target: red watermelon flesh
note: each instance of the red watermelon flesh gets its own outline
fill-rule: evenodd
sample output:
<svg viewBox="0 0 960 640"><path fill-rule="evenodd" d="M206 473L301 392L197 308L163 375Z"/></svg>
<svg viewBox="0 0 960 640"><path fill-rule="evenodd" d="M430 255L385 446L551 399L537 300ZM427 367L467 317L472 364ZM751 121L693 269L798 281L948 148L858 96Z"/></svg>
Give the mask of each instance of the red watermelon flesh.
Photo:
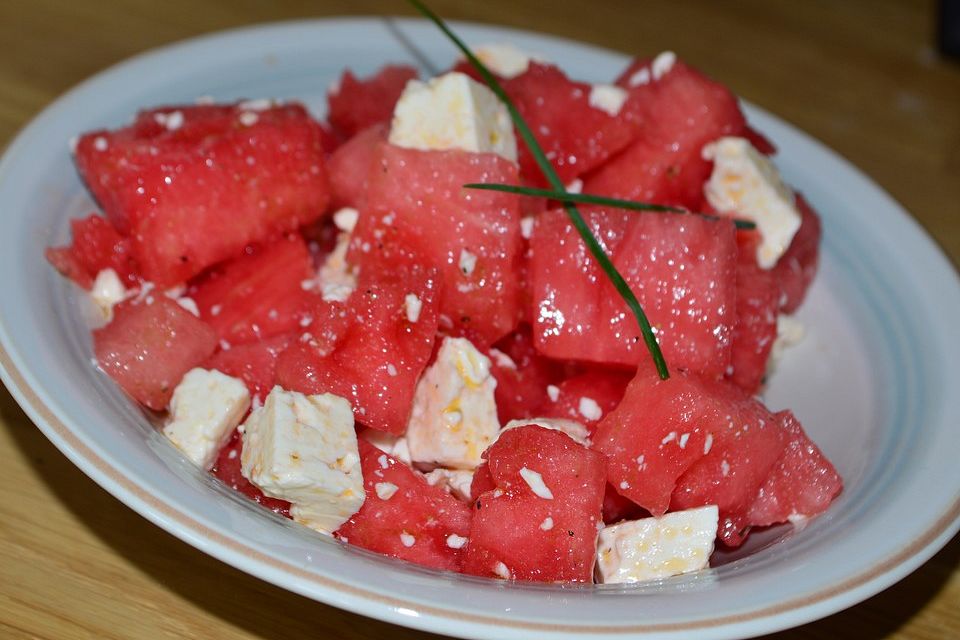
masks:
<svg viewBox="0 0 960 640"><path fill-rule="evenodd" d="M759 402L731 384L677 371L667 380L661 380L655 375L641 370L630 384L620 405L600 422L593 439L593 447L608 456L608 479L617 491L656 516L662 515L671 505L671 497L680 478L710 453L709 462L728 446L752 446L754 433L772 431L773 417ZM754 472L746 469L737 470L742 458L732 457L727 461L732 469L730 483ZM734 436L746 426L750 436L745 438ZM722 498L727 487L720 487L715 497ZM723 466L721 457L710 469ZM759 475L769 472L768 464Z"/></svg>
<svg viewBox="0 0 960 640"><path fill-rule="evenodd" d="M204 368L217 370L225 374L242 380L246 385L252 397L259 398L262 402L275 384L275 376L276 362L279 355L294 338L294 334L283 334L261 341L238 345L217 352L204 364Z"/></svg>
<svg viewBox="0 0 960 640"><path fill-rule="evenodd" d="M756 231L739 231L738 235L739 255L737 273L736 323L734 327L732 343L732 372L728 378L749 393L756 393L762 385L771 351L777 334L777 319L780 302L780 284L774 271L761 269L756 262Z"/></svg>
<svg viewBox="0 0 960 640"><path fill-rule="evenodd" d="M630 87L630 78L641 68L649 68L649 62L637 60L616 81L632 93L624 109L625 117L640 124L640 132L633 144L586 178L584 192L696 208L702 200L702 184L710 176L711 164L700 156L704 144L723 136L741 135L746 126L736 98L729 90L679 61L658 80Z"/></svg>
<svg viewBox="0 0 960 640"><path fill-rule="evenodd" d="M774 465L781 455L787 442L786 435L775 417L758 401L732 385L720 383L712 389L716 399L730 407L724 417L714 413L714 422L719 418L727 421L710 430L712 440L703 444L704 455L691 466L678 480L670 502L670 510L683 510L708 505L718 505L720 518L718 538L730 547L739 546L743 541L749 526L748 514L760 488L768 478Z"/></svg>
<svg viewBox="0 0 960 640"><path fill-rule="evenodd" d="M801 194L796 195L796 205L802 216L801 224L786 252L782 255L773 269L780 283L781 295L781 312L788 314L793 313L802 303L817 271L819 260L819 247L822 233L820 217Z"/></svg>
<svg viewBox="0 0 960 640"><path fill-rule="evenodd" d="M70 246L47 249L46 256L49 262L63 274L85 288L89 288L98 273L105 269L113 269L126 286L135 286L139 281L138 275L139 268L133 255L130 240L120 235L106 219L96 214L90 214L87 218L71 220L72 242Z"/></svg>
<svg viewBox="0 0 960 640"><path fill-rule="evenodd" d="M591 85L572 81L556 66L532 61L526 72L503 83L504 89L513 101L560 178L565 184L598 166L630 143L636 135L635 124L621 115L614 116L603 110L590 105ZM545 185L546 181L533 156L518 135L519 160L522 174L526 180L535 185Z"/></svg>
<svg viewBox="0 0 960 640"><path fill-rule="evenodd" d="M465 550L458 539L469 537L471 528L471 513L470 506L456 499L442 487L429 485L422 475L360 438L359 444L366 499L360 510L334 533L342 540L369 550L429 567L454 571L459 570Z"/></svg>
<svg viewBox="0 0 960 640"><path fill-rule="evenodd" d="M313 295L304 291L302 283L313 276L313 265L306 244L301 236L292 234L267 244L248 248L237 257L218 266L203 276L189 292L196 302L203 320L213 327L219 338L231 344L250 342L297 330L303 317L307 297Z"/></svg>
<svg viewBox="0 0 960 640"><path fill-rule="evenodd" d="M362 130L377 124L387 122L391 119L395 105L408 82L418 76L417 70L413 67L405 65L386 65L369 78L359 79L349 70L345 71L336 85L328 94L329 115L328 120L338 133L345 138L351 138Z"/></svg>
<svg viewBox="0 0 960 640"><path fill-rule="evenodd" d="M241 433L237 429L228 442L220 451L210 472L228 486L267 508L285 517L290 518L290 502L266 496L262 491L243 476L241 470L241 460L240 456L243 445Z"/></svg>
<svg viewBox="0 0 960 640"><path fill-rule="evenodd" d="M250 112L237 106L189 106L174 110L182 115L182 126L173 129L163 126L140 123L162 113L173 113L172 108L142 114L135 125L114 131L94 131L79 138L75 157L80 174L116 228L131 238L134 254L144 277L162 287L178 284L221 260L235 256L245 246L315 220L327 210L329 193L320 128L301 105L291 104Z"/></svg>
<svg viewBox="0 0 960 640"><path fill-rule="evenodd" d="M605 461L602 455L583 447L561 432L534 426L525 426L504 431L486 453L490 472L498 489L481 494L474 504L474 516L463 571L474 575L546 582L591 582L605 485ZM521 474L522 469L537 473L553 498L547 499L536 494Z"/></svg>
<svg viewBox="0 0 960 640"><path fill-rule="evenodd" d="M601 238L609 255L641 303L654 329L669 367L685 369L713 377L723 376L730 364L730 340L735 320L736 276L736 244L733 224L690 215L630 212L585 208L583 214L594 235ZM534 302L534 336L537 349L548 357L652 368L651 360L634 317L602 271L563 212L555 210L538 217L531 242L531 283Z"/></svg>
<svg viewBox="0 0 960 640"><path fill-rule="evenodd" d="M332 195L332 209L338 209L346 206L362 209L364 205L368 179L372 166L380 153L380 145L384 143L387 137L388 128L384 123L363 130L339 147L329 158L328 165Z"/></svg>
<svg viewBox="0 0 960 640"><path fill-rule="evenodd" d="M796 517L813 517L825 511L831 502L842 490L843 482L835 468L805 433L799 422L790 411L783 411L774 415L786 433L787 444L768 477L760 489L747 515L748 523L755 526L765 526L783 522Z"/></svg>
<svg viewBox="0 0 960 640"><path fill-rule="evenodd" d="M498 382L495 391L498 417L501 424L505 424L511 420L540 416L539 410L547 396L547 386L561 381L564 375L562 364L543 357L535 351L529 325L521 325L520 328L498 342L495 350L490 353L492 364L491 372Z"/></svg>
<svg viewBox="0 0 960 640"><path fill-rule="evenodd" d="M535 412L536 416L551 418L560 418L577 421L585 426L592 435L603 416L614 410L619 404L634 374L621 371L591 367L586 372L570 377L556 385L556 400L548 396Z"/></svg>
<svg viewBox="0 0 960 640"><path fill-rule="evenodd" d="M137 401L154 410L164 410L176 386L189 370L202 364L215 350L217 341L214 331L207 325L173 300L161 293L123 302L115 306L111 323L93 332L94 351L100 367L117 382L120 387Z"/></svg>
<svg viewBox="0 0 960 640"><path fill-rule="evenodd" d="M602 516L604 524L613 524L625 520L633 520L649 516L648 513L629 499L624 496L620 495L612 485L608 483L605 490L602 512Z"/></svg>
<svg viewBox="0 0 960 640"><path fill-rule="evenodd" d="M489 465L484 461L481 465L476 468L471 484L471 500L475 501L484 493L495 490L497 486L489 469Z"/></svg>
<svg viewBox="0 0 960 640"><path fill-rule="evenodd" d="M402 264L420 261L439 269L441 282L440 313L445 317L444 328L470 339L480 348L487 347L514 329L519 319L520 285L518 275L522 249L517 196L502 193L464 190L462 184L474 182L517 183L516 166L497 155L472 153L458 150L423 151L384 145L382 155L370 176L367 203L353 234L348 260L363 272L371 267L389 271Z"/></svg>
<svg viewBox="0 0 960 640"><path fill-rule="evenodd" d="M277 363L277 381L284 388L310 394L330 392L350 400L357 422L380 431L402 435L406 429L417 381L432 353L438 322L436 273L432 270L399 269L391 273L361 272L357 290L344 305L323 303L330 311L325 315L316 313L303 338L294 342L281 354ZM411 323L406 312L405 299L408 294L418 296L422 306L417 320Z"/></svg>

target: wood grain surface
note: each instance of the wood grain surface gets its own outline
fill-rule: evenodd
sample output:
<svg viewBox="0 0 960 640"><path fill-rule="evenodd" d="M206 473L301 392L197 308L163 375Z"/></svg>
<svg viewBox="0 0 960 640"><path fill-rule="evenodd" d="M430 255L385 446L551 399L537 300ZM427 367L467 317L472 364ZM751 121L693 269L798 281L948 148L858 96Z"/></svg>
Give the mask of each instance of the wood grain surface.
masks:
<svg viewBox="0 0 960 640"><path fill-rule="evenodd" d="M956 263L960 255L960 63L939 58L933 40L936 2L909 0L670 2L615 0L528 2L520 0L433 0L432 5L447 17L499 23L561 35L631 53L652 54L668 47L733 88L740 95L794 123L851 160L913 212ZM287 593L202 554L139 517L75 469L26 418L5 389L0 389L0 638L284 638L436 638L367 619ZM0 145L4 145L43 107L80 80L137 52L197 34L263 21L341 14L411 14L401 0L271 2L239 0L149 2L144 0L94 1L4 0L0 3ZM843 613L770 638L881 638L918 640L960 637L960 539L954 540L922 568L893 588Z"/></svg>

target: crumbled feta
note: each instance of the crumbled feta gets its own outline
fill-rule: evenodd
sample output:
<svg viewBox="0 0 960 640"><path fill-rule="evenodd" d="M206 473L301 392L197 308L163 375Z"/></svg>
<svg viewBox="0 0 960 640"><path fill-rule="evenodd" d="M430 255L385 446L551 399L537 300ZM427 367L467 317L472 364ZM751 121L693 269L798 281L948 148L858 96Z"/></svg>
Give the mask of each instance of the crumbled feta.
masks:
<svg viewBox="0 0 960 640"><path fill-rule="evenodd" d="M493 73L505 79L510 79L525 73L529 67L530 62L546 62L545 58L537 54L528 53L512 44L500 43L494 43L476 46L473 50L474 54Z"/></svg>
<svg viewBox="0 0 960 640"><path fill-rule="evenodd" d="M626 101L629 95L627 91L618 86L603 84L597 84L592 86L588 99L589 105L594 108L605 112L609 115L614 117L618 115L623 105Z"/></svg>
<svg viewBox="0 0 960 640"><path fill-rule="evenodd" d="M319 287L323 300L343 302L347 300L356 288L357 284L357 270L348 264L346 259L351 237L349 232L343 232L338 235L335 247L327 256L316 277L315 281L306 281L309 288Z"/></svg>
<svg viewBox="0 0 960 640"><path fill-rule="evenodd" d="M200 317L200 312L197 304L194 299L186 296L182 296L175 299L179 306L186 310L196 317Z"/></svg>
<svg viewBox="0 0 960 640"><path fill-rule="evenodd" d="M473 469L480 464L483 451L491 444L500 429L494 395L497 380L490 374L491 362L466 339L445 337L434 364L426 370L416 387L412 412L406 435L412 459L416 462L434 464L449 468Z"/></svg>
<svg viewBox="0 0 960 640"><path fill-rule="evenodd" d="M395 107L389 137L389 143L402 147L425 150L461 149L466 151L495 153L512 162L517 162L517 147L512 122L506 108L491 90L462 73L452 72L435 78L426 83L415 80L409 81Z"/></svg>
<svg viewBox="0 0 960 640"><path fill-rule="evenodd" d="M544 481L541 474L526 467L522 467L519 472L522 478L535 495L543 499L552 500L554 497L551 491Z"/></svg>
<svg viewBox="0 0 960 640"><path fill-rule="evenodd" d="M467 537L460 536L456 534L451 534L446 538L446 543L449 548L456 549L460 549L465 546L468 541Z"/></svg>
<svg viewBox="0 0 960 640"><path fill-rule="evenodd" d="M400 535L401 543L406 547L411 547L415 544L416 540L414 536L404 531Z"/></svg>
<svg viewBox="0 0 960 640"><path fill-rule="evenodd" d="M365 493L352 411L349 401L331 394L307 395L286 391L277 385L269 394L262 408L251 414L244 425L241 471L246 478L269 496L292 502L290 513L293 519L318 531L329 533L335 530L361 508L365 498Z"/></svg>
<svg viewBox="0 0 960 640"><path fill-rule="evenodd" d="M500 368L516 370L517 366L513 359L507 354L495 348L490 348L489 354Z"/></svg>
<svg viewBox="0 0 960 640"><path fill-rule="evenodd" d="M250 405L250 394L245 384L240 380L226 375L218 371L195 368L187 373L175 389L169 407L169 417L161 432L193 462L206 470L212 466L219 451L239 424Z"/></svg>
<svg viewBox="0 0 960 640"><path fill-rule="evenodd" d="M258 113L251 111L242 111L239 117L239 120L242 125L247 127L252 126L258 122L259 118Z"/></svg>
<svg viewBox="0 0 960 640"><path fill-rule="evenodd" d="M631 75L628 81L629 86L632 87L649 84L651 80L651 73L649 67L642 67Z"/></svg>
<svg viewBox="0 0 960 640"><path fill-rule="evenodd" d="M523 216L520 221L521 236L526 239L530 239L534 230L535 220L534 216Z"/></svg>
<svg viewBox="0 0 960 640"><path fill-rule="evenodd" d="M805 336L806 332L804 325L794 317L790 315L782 314L777 317L777 334L772 346L767 366L767 374L772 373L782 359L785 352L790 348L800 343Z"/></svg>
<svg viewBox="0 0 960 640"><path fill-rule="evenodd" d="M565 188L566 192L574 194L581 194L584 184L582 180L578 178L576 178L569 183Z"/></svg>
<svg viewBox="0 0 960 640"><path fill-rule="evenodd" d="M714 547L718 524L718 507L712 505L694 509L669 513L661 517L628 521L605 527L598 534L597 548L596 580L601 583L630 583L663 578L699 570L707 566Z"/></svg>
<svg viewBox="0 0 960 640"><path fill-rule="evenodd" d="M550 531L554 526L554 522L552 518L548 516L543 520L539 526L540 529L544 531Z"/></svg>
<svg viewBox="0 0 960 640"><path fill-rule="evenodd" d="M336 227L343 233L352 233L356 225L359 218L359 213L357 209L350 207L344 207L333 213L333 221Z"/></svg>
<svg viewBox="0 0 960 640"><path fill-rule="evenodd" d="M243 111L264 111L270 109L273 105L273 100L269 98L261 98L257 99L246 100L239 103L238 108Z"/></svg>
<svg viewBox="0 0 960 640"><path fill-rule="evenodd" d="M555 385L547 385L546 390L548 396L551 401L554 402L558 401L559 397L560 391L559 387Z"/></svg>
<svg viewBox="0 0 960 640"><path fill-rule="evenodd" d="M563 432L576 442L584 446L589 446L589 430L582 424L573 420L558 418L551 418L535 417L526 419L517 419L509 421L502 429L501 434L510 429L530 425L540 426L544 428Z"/></svg>
<svg viewBox="0 0 960 640"><path fill-rule="evenodd" d="M714 162L713 172L704 187L705 197L712 207L719 211L733 213L755 223L761 237L761 242L757 249L757 263L764 269L771 269L789 246L801 223L801 213L796 209L794 193L783 182L773 163L756 149L745 138L725 137L705 146L702 151L703 158Z"/></svg>
<svg viewBox="0 0 960 640"><path fill-rule="evenodd" d="M416 323L419 319L422 308L422 302L416 294L408 293L404 299L404 304L407 320L412 323Z"/></svg>
<svg viewBox="0 0 960 640"><path fill-rule="evenodd" d="M108 142L106 138L102 136L98 136L93 140L93 145L95 150L101 152L108 150Z"/></svg>
<svg viewBox="0 0 960 640"><path fill-rule="evenodd" d="M375 492L379 499L386 501L388 500L398 491L399 487L395 484L388 482L379 482L375 484Z"/></svg>
<svg viewBox="0 0 960 640"><path fill-rule="evenodd" d="M501 561L496 563L493 570L495 575L505 580L509 580L511 577L511 573L508 567Z"/></svg>
<svg viewBox="0 0 960 640"><path fill-rule="evenodd" d="M100 271L95 279L90 292L90 296L102 313L104 318L108 321L112 318L112 310L114 305L124 300L128 294L126 289L115 270L108 268Z"/></svg>
<svg viewBox="0 0 960 640"><path fill-rule="evenodd" d="M578 405L578 410L581 415L588 420L593 421L597 421L601 419L603 414L602 410L596 401L589 397L584 396L580 398Z"/></svg>
<svg viewBox="0 0 960 640"><path fill-rule="evenodd" d="M397 436L372 429L369 429L363 432L362 436L365 440L379 449L397 460L409 465L412 463L406 438ZM382 468L387 468L385 457L383 465L381 463Z"/></svg>
<svg viewBox="0 0 960 640"><path fill-rule="evenodd" d="M440 486L444 488L454 496L463 501L469 501L471 498L471 488L474 472L469 470L437 468L425 474L426 481L432 486Z"/></svg>
<svg viewBox="0 0 960 640"><path fill-rule="evenodd" d="M671 51L664 51L657 55L651 64L652 79L657 81L663 78L673 67L677 59L675 53Z"/></svg>
<svg viewBox="0 0 960 640"><path fill-rule="evenodd" d="M475 269L477 261L477 256L468 250L466 249L462 249L459 256L458 266L461 272L466 276L471 276Z"/></svg>

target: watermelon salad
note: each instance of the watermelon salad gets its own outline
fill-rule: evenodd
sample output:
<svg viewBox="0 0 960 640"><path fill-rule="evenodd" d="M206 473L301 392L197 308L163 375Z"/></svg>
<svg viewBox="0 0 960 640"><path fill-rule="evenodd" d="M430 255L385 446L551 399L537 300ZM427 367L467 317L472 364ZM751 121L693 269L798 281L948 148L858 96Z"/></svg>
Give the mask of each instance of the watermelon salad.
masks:
<svg viewBox="0 0 960 640"><path fill-rule="evenodd" d="M503 192L465 189L468 182L545 187L536 159L519 138L507 109L463 60L435 78L419 79L416 68L392 64L365 78L346 71L329 92L325 120L317 119L301 103L269 100L161 106L140 111L126 127L83 133L74 144L75 167L101 210L71 222L72 244L46 250L50 264L85 291L100 315L91 335L97 363L131 398L159 417L163 434L191 461L263 507L346 543L433 568L498 579L565 583L646 581L704 569L716 548L737 548L755 528L803 521L822 513L841 490L842 480L790 411L769 409L760 398L775 356L803 333L793 316L817 271L820 221L810 203L783 182L772 162L775 147L748 123L732 92L668 52L635 62L605 85L572 79L553 63L505 44L476 48L527 122L568 191L680 207L688 213L631 211L611 206L580 205L584 220L644 307L671 372L659 377L632 316L557 201Z"/></svg>

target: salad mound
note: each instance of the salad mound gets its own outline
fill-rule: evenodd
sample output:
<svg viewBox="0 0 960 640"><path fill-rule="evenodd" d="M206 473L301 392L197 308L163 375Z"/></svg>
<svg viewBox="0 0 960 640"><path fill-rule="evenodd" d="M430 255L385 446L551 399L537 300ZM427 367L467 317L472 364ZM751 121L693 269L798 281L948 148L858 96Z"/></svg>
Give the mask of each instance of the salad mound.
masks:
<svg viewBox="0 0 960 640"><path fill-rule="evenodd" d="M584 221L645 311L671 376L657 370L630 309L557 200L463 185L549 186L534 154L524 143L510 112L465 60L435 78L419 79L417 69L393 64L364 79L347 70L328 93L328 117L322 122L297 103L258 99L226 104L173 105L143 110L128 127L84 133L73 150L78 171L102 211L72 222L72 245L47 249L50 264L84 290L103 316L92 332L98 366L138 403L163 415L162 431L190 460L262 506L341 541L425 566L504 580L559 582L638 582L705 569L716 546L739 547L754 528L798 522L822 513L842 488L841 478L790 411L771 411L760 398L777 356L803 333L793 316L817 272L820 220L812 206L781 179L773 162L774 145L748 124L733 93L667 52L634 62L607 85L570 79L556 64L507 45L477 47L568 191L672 207L668 211L632 211L610 204L579 204Z"/></svg>

